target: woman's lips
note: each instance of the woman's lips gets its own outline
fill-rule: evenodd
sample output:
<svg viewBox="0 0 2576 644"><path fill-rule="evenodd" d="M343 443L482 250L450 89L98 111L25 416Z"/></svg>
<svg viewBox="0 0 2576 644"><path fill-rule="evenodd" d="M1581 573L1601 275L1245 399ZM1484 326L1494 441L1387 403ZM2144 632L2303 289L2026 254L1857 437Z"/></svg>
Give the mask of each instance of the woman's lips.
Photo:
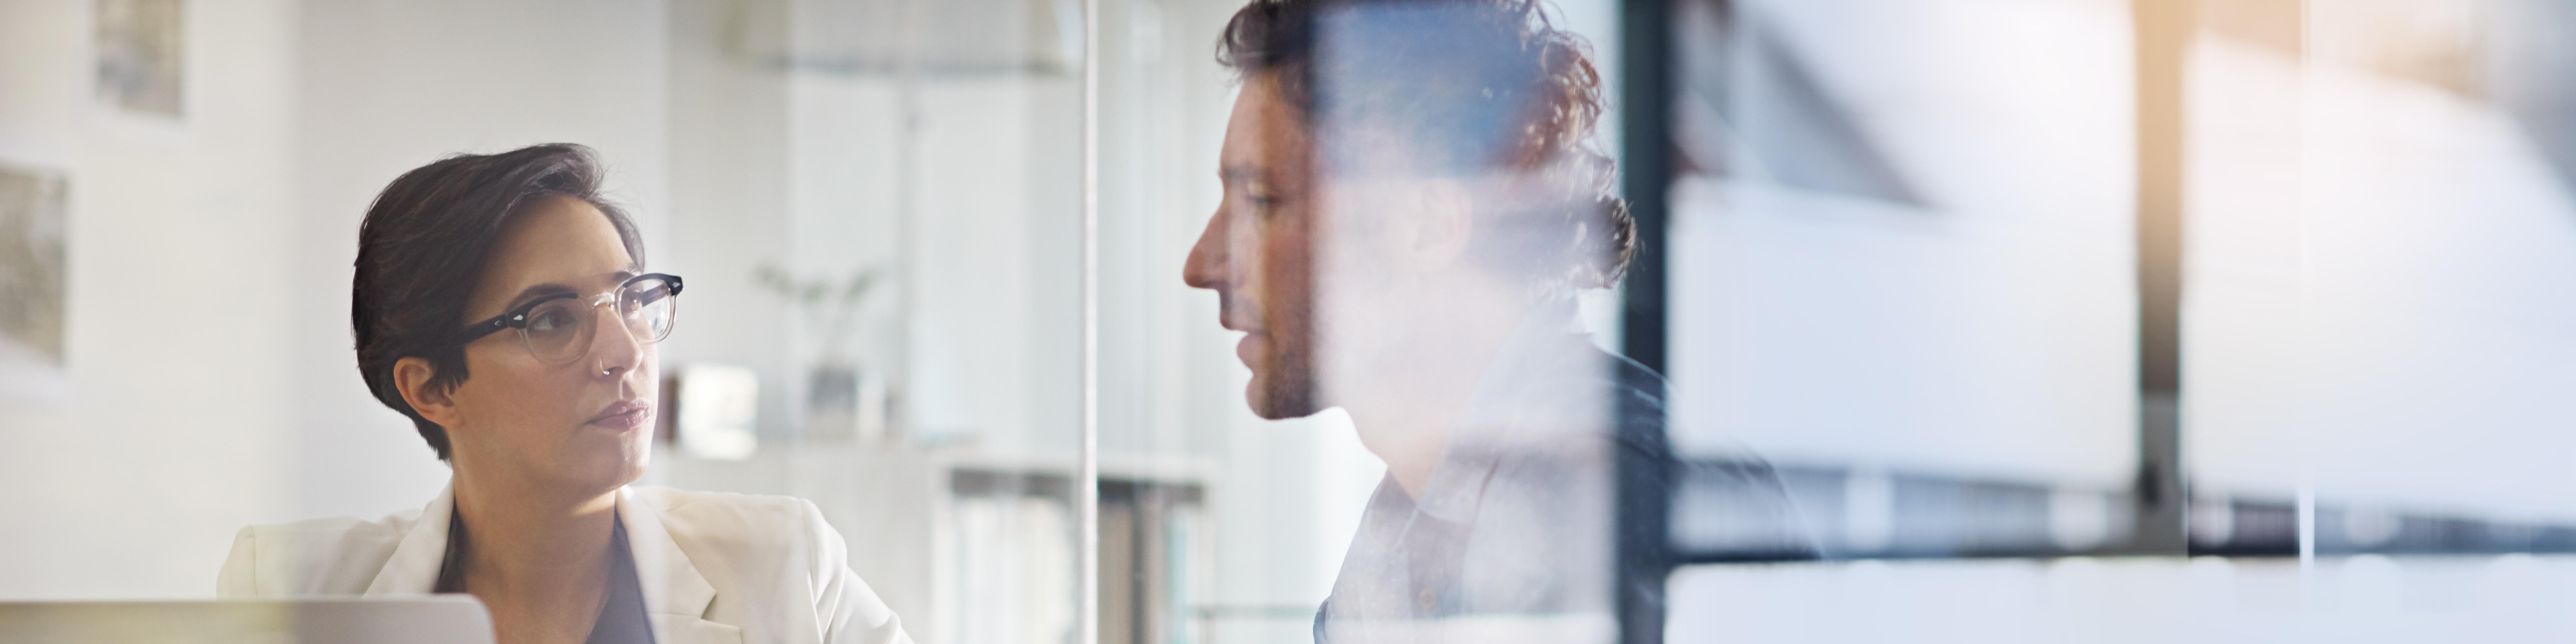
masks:
<svg viewBox="0 0 2576 644"><path fill-rule="evenodd" d="M651 416L652 405L640 399L624 399L609 405L593 418L587 424L623 431L641 428Z"/></svg>

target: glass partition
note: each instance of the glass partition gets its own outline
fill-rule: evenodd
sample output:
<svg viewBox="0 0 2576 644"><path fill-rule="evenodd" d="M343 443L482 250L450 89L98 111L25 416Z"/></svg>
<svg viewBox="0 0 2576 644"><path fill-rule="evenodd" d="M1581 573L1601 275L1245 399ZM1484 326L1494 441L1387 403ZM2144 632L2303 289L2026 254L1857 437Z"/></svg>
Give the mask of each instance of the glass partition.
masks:
<svg viewBox="0 0 2576 644"><path fill-rule="evenodd" d="M1081 507L1074 493L1079 474L1081 14L1077 3L1006 1L933 3L801 0L789 2L675 3L668 9L673 263L688 265L721 300L694 307L696 332L664 354L673 363L746 367L760 377L754 450L677 455L658 464L648 480L683 488L787 495L812 500L851 543L851 567L901 616L911 637L924 642L1062 642L1076 638ZM676 426L677 445L689 445L689 428Z"/></svg>
<svg viewBox="0 0 2576 644"><path fill-rule="evenodd" d="M2196 407L2194 474L2202 484L2195 537L2213 550L2313 555L2563 552L2576 543L2564 477L2559 391L2569 382L2567 335L2552 328L2568 309L2544 293L2570 271L2576 238L2568 223L2563 49L2550 43L2572 17L2551 3L2482 2L2260 3L2214 9L2194 62L2208 100L2199 104L2197 216L2203 348L2193 359L2210 403Z"/></svg>
<svg viewBox="0 0 2576 644"><path fill-rule="evenodd" d="M549 599L576 604L556 626L649 630L659 642L890 636L926 643L1496 641L2395 641L2564 638L2576 574L2562 390L2576 383L2576 312L2555 289L2576 275L2568 8L2543 0L727 0L638 4L49 1L0 3L0 517L0 641L112 626L432 623L515 642ZM317 597L455 595L368 616ZM495 574L549 572L513 600Z"/></svg>
<svg viewBox="0 0 2576 644"><path fill-rule="evenodd" d="M1669 307L1675 443L1688 458L1715 463L1755 453L1774 462L1800 505L1802 523L1830 556L1944 556L2081 552L2115 546L2129 537L2140 418L2133 222L2136 200L2131 21L2124 5L2104 2L1930 3L1731 2L1677 4L1672 127L1679 154L1672 200ZM1728 494L1687 487L1678 500L1675 534L1717 552L1763 532L1726 513Z"/></svg>

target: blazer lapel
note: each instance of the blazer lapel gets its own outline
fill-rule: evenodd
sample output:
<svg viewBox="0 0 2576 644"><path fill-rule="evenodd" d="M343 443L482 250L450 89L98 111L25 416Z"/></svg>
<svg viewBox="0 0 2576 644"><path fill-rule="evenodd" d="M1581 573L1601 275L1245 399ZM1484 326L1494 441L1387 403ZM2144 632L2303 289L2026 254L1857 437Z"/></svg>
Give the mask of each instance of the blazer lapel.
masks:
<svg viewBox="0 0 2576 644"><path fill-rule="evenodd" d="M658 510L636 498L631 490L620 488L617 499L646 606L657 640L665 644L735 644L741 640L739 627L703 619L715 596L714 589L697 570L665 529ZM450 521L455 507L452 483L426 506L410 531L405 535L364 594L370 596L431 594L445 561Z"/></svg>
<svg viewBox="0 0 2576 644"><path fill-rule="evenodd" d="M637 498L631 490L620 487L617 503L625 525L648 615L654 628L657 641L667 644L715 643L737 644L742 638L738 627L703 619L715 596L714 589L697 570L666 530L657 509Z"/></svg>
<svg viewBox="0 0 2576 644"><path fill-rule="evenodd" d="M404 537L364 593L368 596L429 594L433 591L446 555L450 519L453 513L454 492L452 483L425 507L412 528Z"/></svg>

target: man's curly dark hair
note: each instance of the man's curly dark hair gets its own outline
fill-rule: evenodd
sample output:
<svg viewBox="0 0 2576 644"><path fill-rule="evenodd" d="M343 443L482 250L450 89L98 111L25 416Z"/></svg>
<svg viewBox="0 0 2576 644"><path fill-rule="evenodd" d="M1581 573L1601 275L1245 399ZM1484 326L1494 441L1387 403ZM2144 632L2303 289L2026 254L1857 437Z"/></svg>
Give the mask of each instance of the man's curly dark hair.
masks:
<svg viewBox="0 0 2576 644"><path fill-rule="evenodd" d="M1604 109L1600 76L1584 38L1558 27L1541 0L1255 0L1236 12L1219 38L1215 58L1243 80L1270 79L1317 136L1319 158L1327 171L1374 172L1395 166L1462 176L1506 174L1524 177L1486 225L1501 225L1505 234L1479 236L1490 244L1481 255L1499 259L1542 289L1607 287L1615 283L1635 251L1635 222L1616 193L1615 165L1589 143ZM1334 138L1358 129L1401 139L1399 146L1332 145ZM1384 159L1389 150L1404 150L1404 160Z"/></svg>

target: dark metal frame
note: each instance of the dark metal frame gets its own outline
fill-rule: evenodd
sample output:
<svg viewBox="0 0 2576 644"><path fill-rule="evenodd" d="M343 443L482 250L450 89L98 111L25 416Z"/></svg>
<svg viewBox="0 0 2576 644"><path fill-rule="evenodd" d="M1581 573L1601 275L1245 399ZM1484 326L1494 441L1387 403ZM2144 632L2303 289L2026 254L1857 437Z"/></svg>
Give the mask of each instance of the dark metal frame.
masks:
<svg viewBox="0 0 2576 644"><path fill-rule="evenodd" d="M2139 464L2134 491L2136 518L2126 554L2184 555L2188 549L2189 494L2185 484L2179 410L2182 395L2180 297L2182 290L2186 62L2195 27L2195 0L2131 0L2135 35L2138 164L2136 225L2138 306Z"/></svg>
<svg viewBox="0 0 2576 644"><path fill-rule="evenodd" d="M1668 197L1674 174L1670 109L1673 99L1672 6L1670 0L1623 0L1619 20L1621 139L1620 143L1621 187L1637 229L1635 252L1622 282L1621 349L1627 357L1658 373L1666 372L1666 318ZM1674 463L1622 449L1616 466L1617 526L1616 608L1622 643L1653 644L1662 642L1666 611L1662 589L1678 557L1669 541L1672 490L1667 486ZM1627 444L1662 445L1666 437L1622 437ZM1660 430L1664 424L1638 425L1621 422L1620 431ZM1642 403L1624 395L1618 402L1623 407ZM1630 409L1620 409L1620 417L1631 417Z"/></svg>

